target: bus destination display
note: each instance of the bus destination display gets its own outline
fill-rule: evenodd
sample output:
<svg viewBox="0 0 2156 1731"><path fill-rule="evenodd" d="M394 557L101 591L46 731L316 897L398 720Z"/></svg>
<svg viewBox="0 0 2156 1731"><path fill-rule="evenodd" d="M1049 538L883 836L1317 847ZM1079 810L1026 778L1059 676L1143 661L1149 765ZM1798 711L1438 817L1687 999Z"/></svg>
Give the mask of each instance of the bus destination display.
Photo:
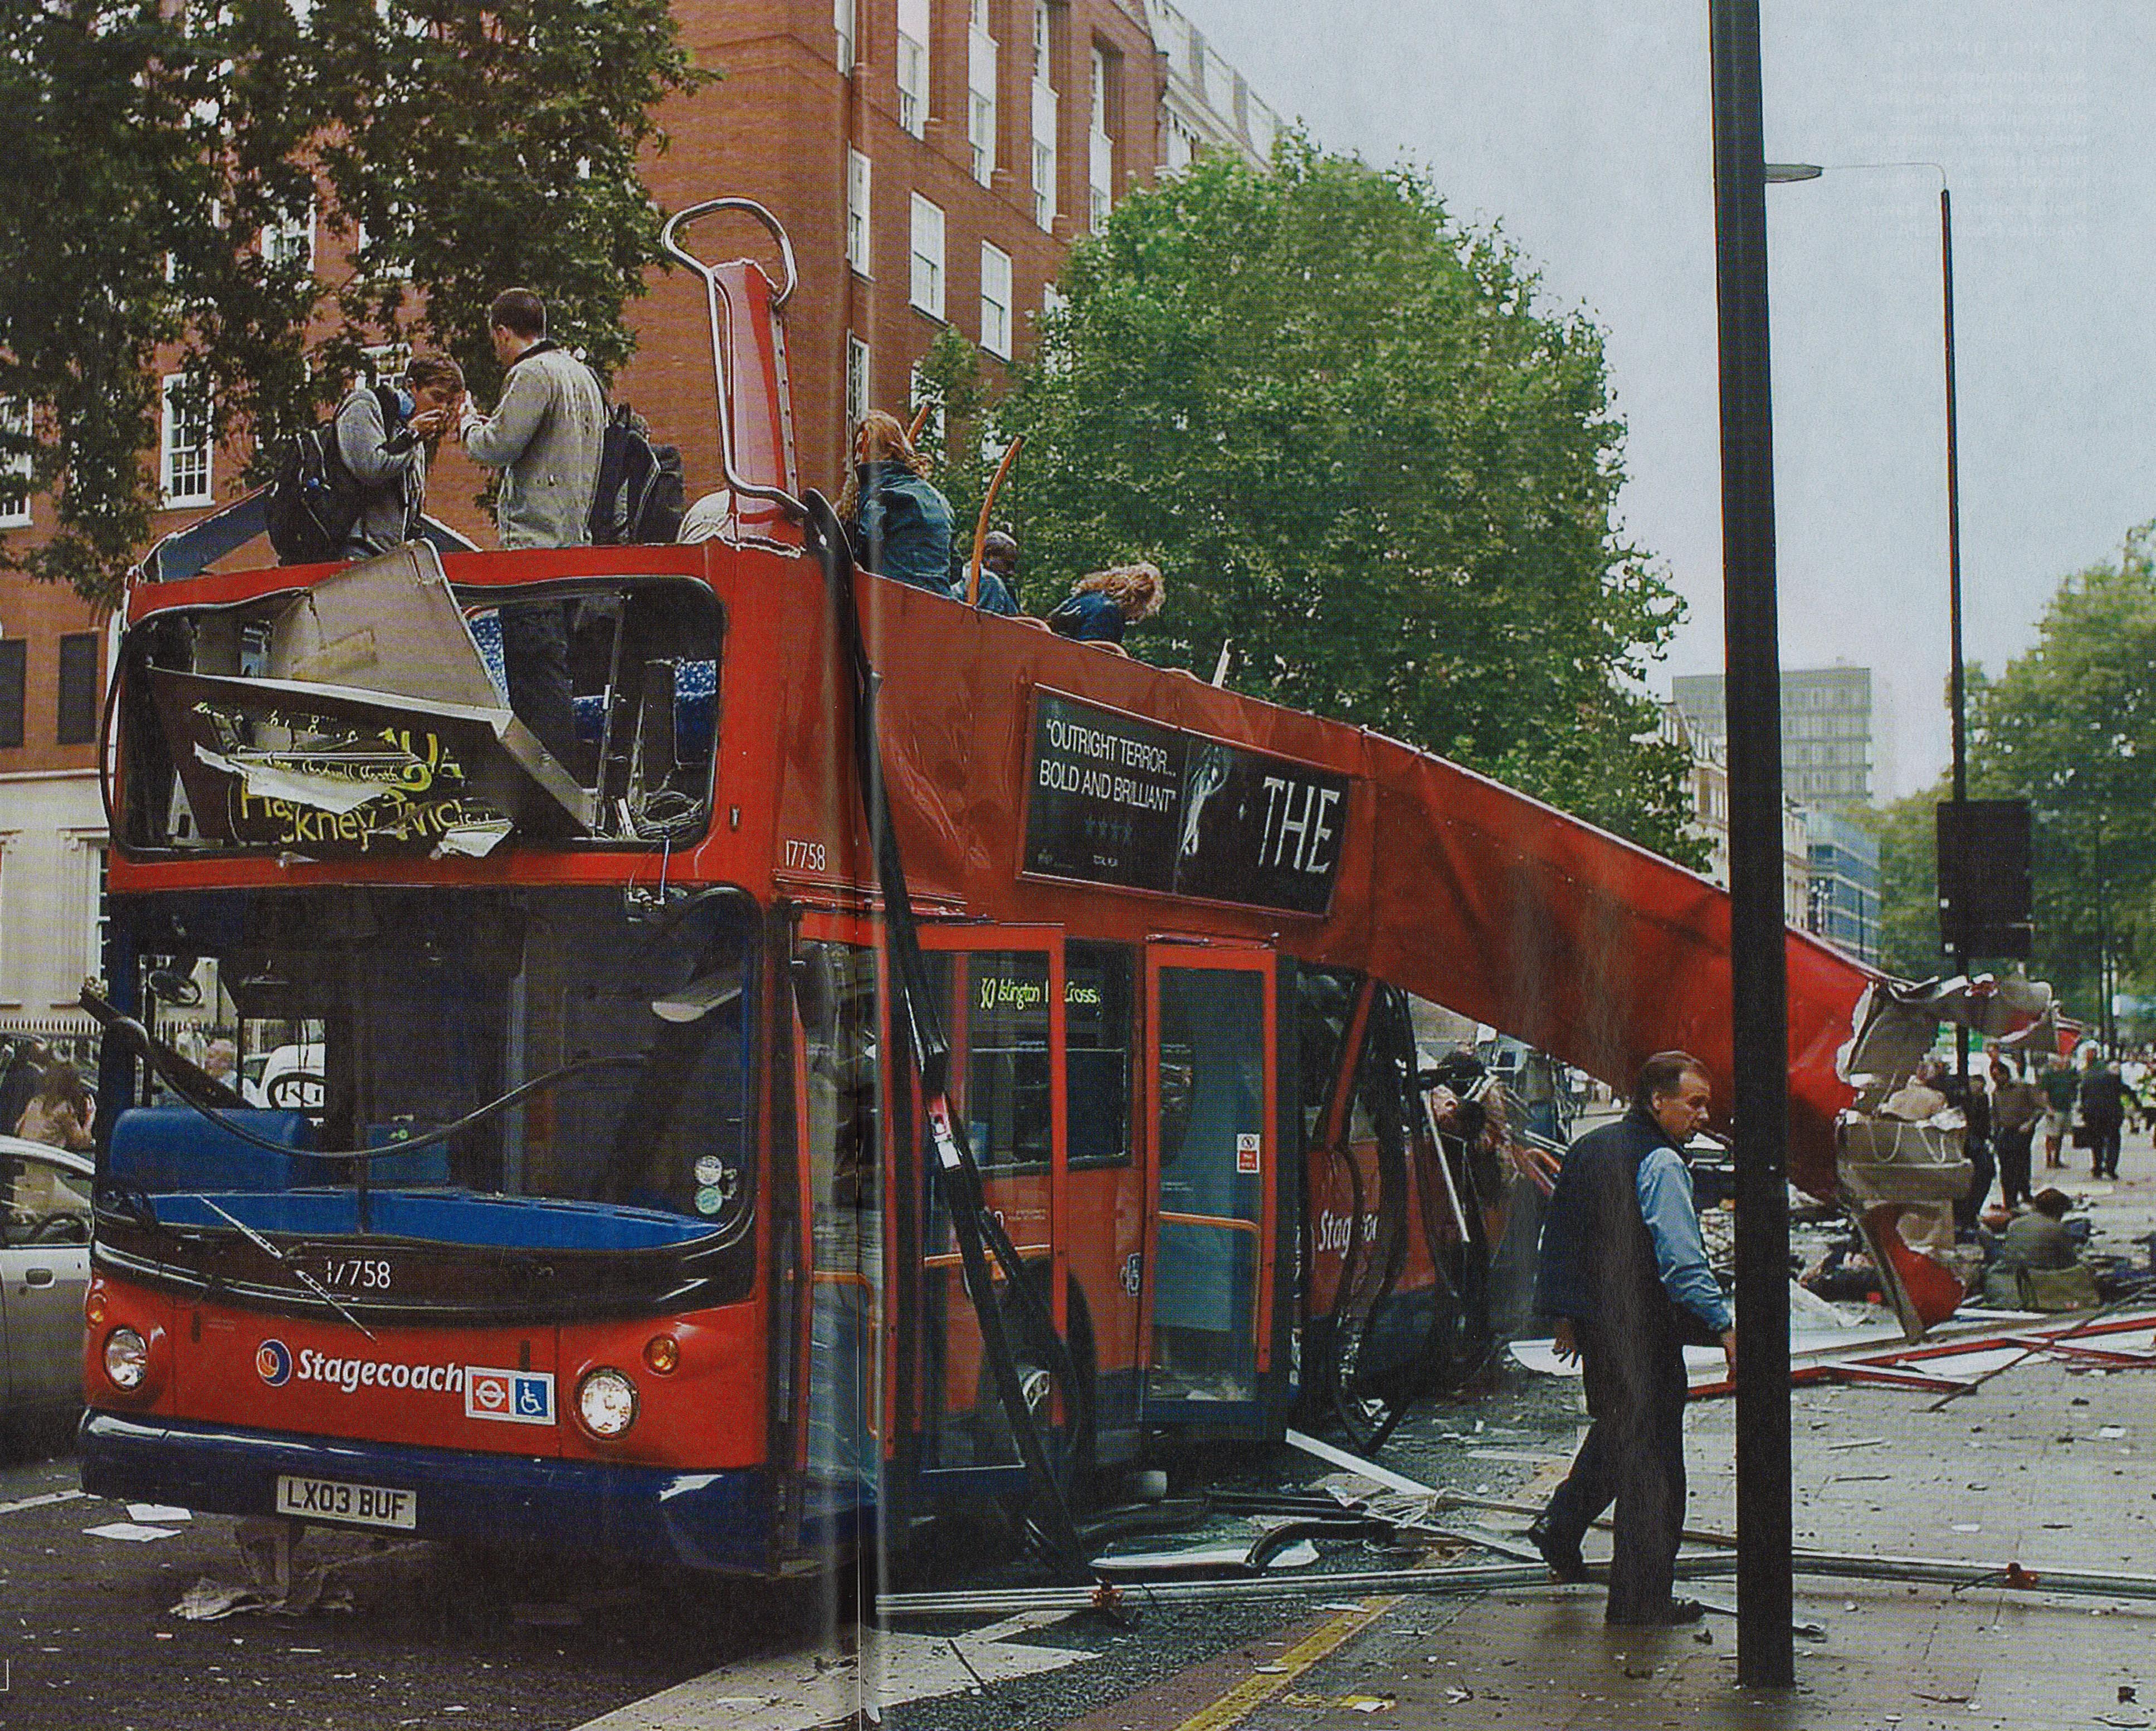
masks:
<svg viewBox="0 0 2156 1731"><path fill-rule="evenodd" d="M1035 694L1024 866L1024 873L1314 915L1327 912L1337 874L1348 806L1348 777L1089 704L1043 689Z"/></svg>

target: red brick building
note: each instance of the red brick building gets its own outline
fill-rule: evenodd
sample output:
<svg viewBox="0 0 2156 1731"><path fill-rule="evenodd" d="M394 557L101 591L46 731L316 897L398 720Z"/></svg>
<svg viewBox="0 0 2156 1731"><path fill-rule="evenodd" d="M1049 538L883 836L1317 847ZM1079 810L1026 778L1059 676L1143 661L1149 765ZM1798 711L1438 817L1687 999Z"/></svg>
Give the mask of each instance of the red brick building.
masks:
<svg viewBox="0 0 2156 1731"><path fill-rule="evenodd" d="M838 492L851 422L867 407L909 413L913 367L947 325L978 345L990 373L1029 348L1071 240L1100 223L1130 189L1210 148L1265 159L1279 123L1168 0L675 0L685 42L721 80L664 114L672 149L649 166L652 193L670 210L718 195L747 196L767 206L790 234L800 281L785 314L801 483ZM0 573L0 1026L53 1024L95 963L104 832L95 775L95 714L107 670L105 620L68 593ZM614 388L684 451L691 497L719 484L714 390L703 288L689 272L656 273L631 314L640 349ZM212 444L168 381L156 462L162 501L159 536L239 496L239 453ZM485 543L492 531L472 505L481 476L452 448L436 464L429 509ZM703 257L756 256L778 278L778 249L752 221L729 215L691 231ZM0 477L0 532L35 541L50 509ZM263 244L313 249L312 223Z"/></svg>
<svg viewBox="0 0 2156 1731"><path fill-rule="evenodd" d="M791 235L801 283L785 314L803 482L836 492L850 419L866 406L908 412L912 367L947 323L978 344L991 369L1023 351L1070 241L1157 167L1165 74L1139 0L676 0L684 36L701 65L721 69L722 80L666 113L673 147L649 171L654 193L670 209L721 193L748 196L767 206ZM695 490L712 484L717 468L706 314L700 285L680 271L658 279L634 316L642 346L617 388L683 447ZM776 250L744 218L718 218L692 236L706 256L756 255L777 275Z"/></svg>

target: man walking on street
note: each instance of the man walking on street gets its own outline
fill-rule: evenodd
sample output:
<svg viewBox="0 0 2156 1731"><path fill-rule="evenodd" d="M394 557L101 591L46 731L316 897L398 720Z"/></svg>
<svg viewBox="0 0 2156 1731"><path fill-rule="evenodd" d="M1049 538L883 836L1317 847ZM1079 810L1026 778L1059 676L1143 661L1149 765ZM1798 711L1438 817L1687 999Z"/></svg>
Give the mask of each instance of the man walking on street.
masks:
<svg viewBox="0 0 2156 1731"><path fill-rule="evenodd" d="M1560 1580L1585 1579L1580 1544L1591 1523L1615 1502L1607 1621L1614 1625L1666 1626L1697 1621L1702 1607L1671 1595L1686 1500L1681 1421L1688 1387L1682 1346L1719 1341L1733 1375L1735 1336L1732 1316L1707 1261L1682 1148L1707 1118L1712 1085L1702 1063L1682 1051L1662 1051L1645 1062L1625 1117L1584 1135L1569 1151L1544 1220L1536 1293L1537 1312L1553 1318L1558 1353L1582 1359L1591 1425L1570 1470L1529 1535Z"/></svg>
<svg viewBox="0 0 2156 1731"><path fill-rule="evenodd" d="M2067 1057L2054 1052L2038 1079L2046 1104L2043 1128L2046 1169L2057 1169L2065 1166L2064 1145L2069 1131L2078 1086Z"/></svg>
<svg viewBox="0 0 2156 1731"><path fill-rule="evenodd" d="M2030 1199L2030 1160L2033 1137L2042 1107L2042 1097L2034 1084L2016 1076L2007 1062L1995 1056L1991 1062L1993 1120L1999 1175L2005 1204L2010 1209L2026 1205Z"/></svg>
<svg viewBox="0 0 2156 1731"><path fill-rule="evenodd" d="M2082 1118L2089 1133L2093 1177L2117 1179L2126 1100L2124 1084L2118 1072L2105 1061L2100 1049L2092 1045L2086 1055L2079 1094Z"/></svg>
<svg viewBox="0 0 2156 1731"><path fill-rule="evenodd" d="M475 461L503 471L496 506L498 536L504 548L577 547L589 543L588 518L597 486L608 408L604 390L588 366L547 338L545 304L531 290L508 289L495 299L490 311L492 346L507 370L496 411L483 418L467 400L460 428L462 441ZM557 760L572 763L577 744L567 661L567 621L562 603L506 604L499 609L511 707Z"/></svg>

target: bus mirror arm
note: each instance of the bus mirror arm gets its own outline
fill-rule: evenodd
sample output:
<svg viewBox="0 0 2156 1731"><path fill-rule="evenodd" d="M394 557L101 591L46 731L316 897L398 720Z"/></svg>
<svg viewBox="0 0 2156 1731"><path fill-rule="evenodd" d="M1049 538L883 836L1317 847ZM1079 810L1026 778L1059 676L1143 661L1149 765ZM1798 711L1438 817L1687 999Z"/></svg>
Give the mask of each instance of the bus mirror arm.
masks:
<svg viewBox="0 0 2156 1731"><path fill-rule="evenodd" d="M841 634L853 679L850 729L859 791L875 857L900 1020L921 1085L938 1171L961 1255L964 1282L981 1330L983 1355L1046 1523L1042 1535L1049 1549L1075 1573L1091 1574L1088 1557L1050 1461L1040 1425L1024 1397L1003 1306L998 1301L988 1259L1002 1267L1012 1306L1037 1342L1046 1346L1051 1377L1065 1389L1075 1428L1090 1417L1070 1355L1014 1246L989 1209L961 1114L952 1108L947 1094L948 1040L927 983L901 855L887 802L876 724L877 678L861 631L852 555L844 531L827 499L812 489L805 496L806 539L825 577L834 629Z"/></svg>

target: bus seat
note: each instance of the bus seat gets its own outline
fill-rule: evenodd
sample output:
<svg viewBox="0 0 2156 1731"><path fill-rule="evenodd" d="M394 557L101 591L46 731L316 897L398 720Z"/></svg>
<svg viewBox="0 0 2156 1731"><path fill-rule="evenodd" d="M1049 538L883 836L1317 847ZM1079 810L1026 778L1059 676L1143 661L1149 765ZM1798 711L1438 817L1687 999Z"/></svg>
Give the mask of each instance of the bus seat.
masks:
<svg viewBox="0 0 2156 1731"><path fill-rule="evenodd" d="M113 1121L108 1166L113 1179L153 1194L186 1191L279 1191L312 1181L315 1163L254 1147L188 1106L174 1105L126 1109ZM313 1146L313 1124L303 1112L234 1108L223 1115L254 1135L301 1150Z"/></svg>
<svg viewBox="0 0 2156 1731"><path fill-rule="evenodd" d="M506 705L508 701L507 675L499 612L490 608L467 617L467 626L490 678Z"/></svg>
<svg viewBox="0 0 2156 1731"><path fill-rule="evenodd" d="M709 755L715 727L716 662L710 660L685 660L675 663L674 721L676 761L688 764L701 762Z"/></svg>

